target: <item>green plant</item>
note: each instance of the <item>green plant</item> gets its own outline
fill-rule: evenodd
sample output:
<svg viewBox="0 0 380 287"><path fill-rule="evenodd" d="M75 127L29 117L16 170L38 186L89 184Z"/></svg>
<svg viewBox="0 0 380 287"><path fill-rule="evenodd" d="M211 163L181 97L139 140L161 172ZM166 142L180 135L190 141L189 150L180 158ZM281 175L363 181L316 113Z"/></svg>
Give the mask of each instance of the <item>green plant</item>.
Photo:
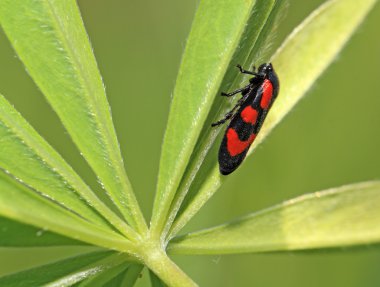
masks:
<svg viewBox="0 0 380 287"><path fill-rule="evenodd" d="M240 85L238 76L232 66L239 62L246 66L268 60L270 55L261 55L266 48L278 15L282 9L283 1L227 1L216 7L213 1L201 1L188 41L177 80L162 151L156 196L150 228L147 227L125 172L102 83L75 1L42 1L2 0L0 10L0 22L18 55L30 74L60 118L79 150L97 175L113 204L109 206L102 202L72 169L31 127L4 98L0 97L0 163L1 167L0 220L5 234L0 239L3 246L43 246L88 244L98 246L101 250L2 278L0 282L1 286L17 286L20 282L27 286L47 284L52 286L93 285L129 286L133 284L144 264L154 272L151 276L153 286L161 286L162 281L171 286L195 286L194 282L173 263L166 253L189 254L221 254L337 247L379 242L379 229L376 223L379 217L379 181L357 184L317 193L297 199L213 229L178 237L178 233L220 186L223 180L218 171L215 154L218 133L210 127L210 123L221 116L230 106L216 96L221 90L230 90ZM327 2L306 19L271 58L281 80L281 93L253 147L259 144L305 93L316 79L332 61L376 1L364 0L359 8L354 0L336 0ZM36 236L40 229L44 230L44 236Z"/></svg>

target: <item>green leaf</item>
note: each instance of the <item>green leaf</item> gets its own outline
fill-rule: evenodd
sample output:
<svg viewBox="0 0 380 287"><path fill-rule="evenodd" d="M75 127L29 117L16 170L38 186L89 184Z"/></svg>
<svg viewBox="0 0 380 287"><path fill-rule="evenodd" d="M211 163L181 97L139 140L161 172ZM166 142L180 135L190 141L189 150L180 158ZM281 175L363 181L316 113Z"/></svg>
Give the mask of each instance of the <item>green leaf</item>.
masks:
<svg viewBox="0 0 380 287"><path fill-rule="evenodd" d="M95 172L110 197L130 224L137 227L141 230L145 230L145 222L138 206L129 181L125 173L124 167L104 88L90 44L75 0L62 1L58 0L2 0L0 8L0 23L11 43L33 79L41 90L59 117L83 156Z"/></svg>
<svg viewBox="0 0 380 287"><path fill-rule="evenodd" d="M27 225L8 219L9 218L0 217L0 247L22 247L55 246L77 245L81 245L86 244L80 241L75 240L50 232L46 231L42 229Z"/></svg>
<svg viewBox="0 0 380 287"><path fill-rule="evenodd" d="M174 239L169 249L172 253L207 254L222 254L256 252L297 250L362 245L380 242L380 181L374 181L345 186L301 196L260 212L255 213L230 223L213 228Z"/></svg>
<svg viewBox="0 0 380 287"><path fill-rule="evenodd" d="M87 286L95 287L99 286L106 287L114 287L118 286L123 287L130 287L134 286L141 273L143 266L139 264L133 264L129 262L114 267L97 274L94 276L84 280L72 286L78 287L82 287Z"/></svg>
<svg viewBox="0 0 380 287"><path fill-rule="evenodd" d="M120 283L120 287L130 287L134 286L138 278L139 278L143 268L143 265L133 264L127 270L123 280L121 284ZM110 285L109 287L114 287Z"/></svg>
<svg viewBox="0 0 380 287"><path fill-rule="evenodd" d="M250 151L254 150L305 94L316 80L333 61L376 2L376 0L364 0L358 5L356 0L332 0L327 2L314 11L311 15L298 26L272 58L272 61L280 80L280 93ZM220 186L222 181L217 164L210 160L199 172L203 177L207 177L207 181L195 180L195 185L191 187L187 197L172 227L170 237L178 233L182 228L198 211L204 205Z"/></svg>
<svg viewBox="0 0 380 287"><path fill-rule="evenodd" d="M152 287L165 287L166 285L151 271L149 271L150 280L151 284Z"/></svg>
<svg viewBox="0 0 380 287"><path fill-rule="evenodd" d="M124 255L117 254L110 252L94 252L87 254L78 256L42 266L10 275L0 278L0 286L14 287L31 286L55 286L59 287L70 286L82 280L93 276L99 273L124 263L128 258Z"/></svg>
<svg viewBox="0 0 380 287"><path fill-rule="evenodd" d="M93 224L87 221L49 200L42 197L0 171L0 216L5 217L41 228L45 231L51 231L71 238L102 247L129 253L135 252L130 243L126 238L108 229Z"/></svg>
<svg viewBox="0 0 380 287"><path fill-rule="evenodd" d="M282 1L271 0L267 1L237 1L231 0L222 2L215 6L215 1L206 0L201 2L196 14L186 47L177 79L162 150L157 190L152 219L152 229L154 235L160 234L162 229L167 229L171 223L168 214L179 185L190 160L192 162L187 173L185 187L179 191L177 207L179 205L187 191L192 180L217 133L210 125L215 116L216 111L222 115L222 99L215 99L221 90L226 90L239 84L237 71L232 67L239 63L245 65L257 60L261 56L259 52L266 45L269 32ZM215 111L210 118L210 110ZM201 141L195 149L198 140ZM174 214L178 208L174 207ZM168 217L170 222L165 223Z"/></svg>
<svg viewBox="0 0 380 287"><path fill-rule="evenodd" d="M128 271L128 268L127 270L123 270L125 271L121 273L116 276L101 286L106 287L116 287L118 286L123 287L122 282L125 275ZM124 286L126 286L125 284Z"/></svg>
<svg viewBox="0 0 380 287"><path fill-rule="evenodd" d="M107 223L93 208L99 211L117 228L121 231L128 234L128 226L117 216L100 200L96 196L90 189L73 170L62 158L28 123L6 100L1 94L0 97L0 167L26 185L37 191L42 195L49 198L89 220L98 224L109 227ZM82 197L87 200L88 204L81 198Z"/></svg>
<svg viewBox="0 0 380 287"><path fill-rule="evenodd" d="M131 263L123 263L125 264L118 265L112 268L110 268L91 277L86 279L76 285L79 287L100 287L104 286L110 282L111 281L112 281L110 286L120 286L121 283L124 277L124 272L128 267Z"/></svg>

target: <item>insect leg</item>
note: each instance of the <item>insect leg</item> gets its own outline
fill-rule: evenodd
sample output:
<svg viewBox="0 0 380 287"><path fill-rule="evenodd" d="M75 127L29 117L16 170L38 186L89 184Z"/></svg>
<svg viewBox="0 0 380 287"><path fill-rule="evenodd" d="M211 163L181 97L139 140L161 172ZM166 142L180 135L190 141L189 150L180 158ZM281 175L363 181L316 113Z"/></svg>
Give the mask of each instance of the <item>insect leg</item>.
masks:
<svg viewBox="0 0 380 287"><path fill-rule="evenodd" d="M213 127L223 124L228 120L234 115L236 109L243 103L246 98L246 96L243 96L232 109L232 110L227 113L222 119L216 122L211 124L212 128Z"/></svg>
<svg viewBox="0 0 380 287"><path fill-rule="evenodd" d="M224 116L224 118L216 122L211 124L212 127L218 126L223 124L228 120L234 115L234 112L235 108L233 109Z"/></svg>
<svg viewBox="0 0 380 287"><path fill-rule="evenodd" d="M248 74L256 76L259 74L255 72L256 68L254 65L253 70L253 71L244 70L241 65L237 65L237 68L239 68L240 72L246 74Z"/></svg>
<svg viewBox="0 0 380 287"><path fill-rule="evenodd" d="M252 84L250 84L246 86L242 88L241 88L229 93L222 92L221 95L223 96L230 97L234 95L239 93L244 92L250 89L251 85Z"/></svg>

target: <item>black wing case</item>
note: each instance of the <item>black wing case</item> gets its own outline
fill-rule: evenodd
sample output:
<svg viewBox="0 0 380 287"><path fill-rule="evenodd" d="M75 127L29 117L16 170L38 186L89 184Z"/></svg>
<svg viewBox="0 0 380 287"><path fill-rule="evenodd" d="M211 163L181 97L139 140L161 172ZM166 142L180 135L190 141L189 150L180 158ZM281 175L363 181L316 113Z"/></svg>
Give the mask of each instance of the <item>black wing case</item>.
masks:
<svg viewBox="0 0 380 287"><path fill-rule="evenodd" d="M269 110L278 94L278 81L276 75L269 75L268 80L264 80L262 84L254 88L247 93L247 98L243 102L231 121L224 135L219 151L219 166L221 174L227 175L233 172L241 164L260 129L266 117ZM268 95L264 95L265 85L269 84L265 81L269 81L269 83L272 87L269 102L268 99ZM264 101L268 102L262 107Z"/></svg>

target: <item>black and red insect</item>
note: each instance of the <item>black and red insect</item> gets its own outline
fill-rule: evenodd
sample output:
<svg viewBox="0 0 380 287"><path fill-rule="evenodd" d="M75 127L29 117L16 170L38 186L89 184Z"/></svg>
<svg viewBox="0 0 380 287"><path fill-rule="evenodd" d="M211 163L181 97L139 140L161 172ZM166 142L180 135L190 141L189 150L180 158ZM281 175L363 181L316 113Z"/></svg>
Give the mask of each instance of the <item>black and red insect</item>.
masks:
<svg viewBox="0 0 380 287"><path fill-rule="evenodd" d="M238 67L241 73L253 75L254 77L249 80L249 84L242 88L236 90L230 93L222 93L222 96L230 97L241 92L242 97L233 109L224 116L224 118L212 124L212 126L217 126L222 124L231 119L224 136L219 151L219 166L221 174L228 175L238 168L244 159L251 145L255 139L272 105L278 94L279 88L279 81L271 63L263 63L256 72L255 66L252 71L244 70L239 64Z"/></svg>

